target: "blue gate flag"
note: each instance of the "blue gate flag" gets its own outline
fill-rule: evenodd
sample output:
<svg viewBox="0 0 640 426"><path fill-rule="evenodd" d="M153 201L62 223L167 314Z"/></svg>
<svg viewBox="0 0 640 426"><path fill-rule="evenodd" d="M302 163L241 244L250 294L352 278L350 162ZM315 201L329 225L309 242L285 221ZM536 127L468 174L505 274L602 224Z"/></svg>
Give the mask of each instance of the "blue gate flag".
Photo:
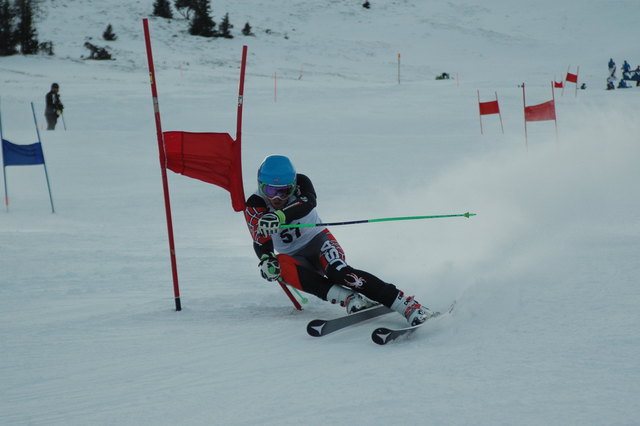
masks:
<svg viewBox="0 0 640 426"><path fill-rule="evenodd" d="M2 138L2 150L4 167L14 165L30 165L45 164L41 143L39 142L27 145L21 145L15 144Z"/></svg>

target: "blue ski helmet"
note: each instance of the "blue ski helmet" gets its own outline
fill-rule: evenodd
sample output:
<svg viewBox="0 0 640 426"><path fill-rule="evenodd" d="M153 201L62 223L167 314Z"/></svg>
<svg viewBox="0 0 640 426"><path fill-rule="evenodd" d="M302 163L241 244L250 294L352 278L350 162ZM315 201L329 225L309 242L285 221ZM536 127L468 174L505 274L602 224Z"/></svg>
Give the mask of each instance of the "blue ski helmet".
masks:
<svg viewBox="0 0 640 426"><path fill-rule="evenodd" d="M296 181L296 171L292 163L286 156L278 155L271 155L266 157L259 168L257 178L260 192L270 198L278 194L282 199L286 191L290 196L295 187Z"/></svg>

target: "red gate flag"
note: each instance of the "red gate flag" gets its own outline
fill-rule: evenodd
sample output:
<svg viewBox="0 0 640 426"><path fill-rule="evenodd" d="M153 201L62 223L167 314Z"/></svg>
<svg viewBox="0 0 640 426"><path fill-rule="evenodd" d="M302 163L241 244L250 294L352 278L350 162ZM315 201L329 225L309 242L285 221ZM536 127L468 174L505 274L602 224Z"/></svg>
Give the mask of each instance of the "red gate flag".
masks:
<svg viewBox="0 0 640 426"><path fill-rule="evenodd" d="M498 101L496 100L497 101L481 102L479 104L480 114L482 115L499 114L500 112Z"/></svg>
<svg viewBox="0 0 640 426"><path fill-rule="evenodd" d="M241 131L244 82L247 53L247 45L243 46L240 70L240 79L237 110L237 131L235 141L226 133L162 132L159 104L148 19L144 18L143 24L152 99L164 196L165 210L176 311L181 311L181 306L170 199L166 168L182 174L219 185L231 192L233 210L240 211L244 209L244 193L242 185L241 162Z"/></svg>
<svg viewBox="0 0 640 426"><path fill-rule="evenodd" d="M569 66L567 70L565 81L574 83L576 84L575 89L575 94L577 97L578 87L579 66L577 67L576 72L575 74L569 72L570 66Z"/></svg>
<svg viewBox="0 0 640 426"><path fill-rule="evenodd" d="M498 99L497 92L495 93L496 101L480 102L480 97L479 90L477 90L478 99L479 111L480 124L481 134L484 134L483 130L482 119L482 115L498 114L500 118L500 122L503 135L504 133Z"/></svg>
<svg viewBox="0 0 640 426"><path fill-rule="evenodd" d="M525 121L537 121L556 120L555 105L554 99L537 105L529 106L524 107Z"/></svg>
<svg viewBox="0 0 640 426"><path fill-rule="evenodd" d="M242 177L240 147L238 142L234 141L228 133L196 133L177 131L163 132L164 138L167 168L177 173L222 187L230 192L231 196L232 206L235 211L242 211L245 205L245 201Z"/></svg>
<svg viewBox="0 0 640 426"><path fill-rule="evenodd" d="M529 106L526 105L525 88L525 83L522 83L523 95L524 118L525 138L525 146L528 152L528 142L527 121L544 121L553 120L556 131L556 144L558 138L557 123L555 105L554 82L551 81L552 100L540 104Z"/></svg>
<svg viewBox="0 0 640 426"><path fill-rule="evenodd" d="M554 87L557 88L563 88L563 84L562 80L561 82L555 82L554 80Z"/></svg>

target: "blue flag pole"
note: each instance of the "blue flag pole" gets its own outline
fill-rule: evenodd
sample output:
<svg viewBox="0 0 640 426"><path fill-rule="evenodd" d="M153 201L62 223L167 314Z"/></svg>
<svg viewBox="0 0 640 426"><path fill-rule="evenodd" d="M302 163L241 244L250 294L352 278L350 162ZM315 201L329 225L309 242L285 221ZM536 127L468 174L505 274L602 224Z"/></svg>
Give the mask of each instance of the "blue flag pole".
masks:
<svg viewBox="0 0 640 426"><path fill-rule="evenodd" d="M54 205L53 201L48 174L47 170L46 161L44 161L44 153L42 149L43 163L45 174L49 195L52 213L55 213ZM34 121L35 126L38 139L38 142L42 148L42 145L40 135L33 102L31 102L31 107L33 115Z"/></svg>
<svg viewBox="0 0 640 426"><path fill-rule="evenodd" d="M4 165L4 152L3 154L3 181L4 185L5 203L6 210L8 213L8 198L7 187L6 172L6 168ZM1 117L1 101L0 104L0 142L2 142L3 138L2 120Z"/></svg>

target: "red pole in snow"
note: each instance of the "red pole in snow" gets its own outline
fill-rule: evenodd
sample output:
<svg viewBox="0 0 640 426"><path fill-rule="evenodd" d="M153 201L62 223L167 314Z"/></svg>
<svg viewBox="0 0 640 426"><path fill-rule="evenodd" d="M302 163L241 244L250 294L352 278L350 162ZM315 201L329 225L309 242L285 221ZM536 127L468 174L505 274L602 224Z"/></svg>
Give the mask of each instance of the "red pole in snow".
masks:
<svg viewBox="0 0 640 426"><path fill-rule="evenodd" d="M525 144L526 150L528 153L528 145L527 124L526 110L525 89L525 84L524 82L522 83L523 97L524 119L525 139Z"/></svg>
<svg viewBox="0 0 640 426"><path fill-rule="evenodd" d="M554 120L555 130L556 142L556 146L558 146L558 130L557 123L556 106L555 102L554 85L552 81L551 86L552 92L552 96L554 111Z"/></svg>
<svg viewBox="0 0 640 426"><path fill-rule="evenodd" d="M501 111L499 109L499 112L498 112L500 120L502 132L504 134L503 122L502 119L501 115ZM495 92L496 100L499 106L497 91Z"/></svg>
<svg viewBox="0 0 640 426"><path fill-rule="evenodd" d="M237 115L237 125L236 138L234 148L238 152L236 158L240 158L241 146L241 137L242 119L243 103L244 87L247 52L247 45L243 46L242 55L240 76ZM282 282L278 281L283 290L294 305L297 310L302 310L300 303L295 298L286 285ZM274 74L274 102L277 102L277 71Z"/></svg>
<svg viewBox="0 0 640 426"><path fill-rule="evenodd" d="M479 111L480 123L481 135L483 135L482 117L482 112L481 110ZM479 89L477 90L478 102L478 103L480 107L480 102Z"/></svg>
<svg viewBox="0 0 640 426"><path fill-rule="evenodd" d="M238 102L237 119L237 124L236 141L239 149L241 138L242 119L243 103L244 87L245 73L247 53L247 46L244 44L242 52L241 66L239 88Z"/></svg>
<svg viewBox="0 0 640 426"><path fill-rule="evenodd" d="M160 163L164 194L165 206L169 243L173 282L176 311L181 311L181 307L175 250L170 202L166 169L166 157L163 134L161 124L155 74L148 24L148 20L144 18L143 23L147 56L153 105L155 120Z"/></svg>

